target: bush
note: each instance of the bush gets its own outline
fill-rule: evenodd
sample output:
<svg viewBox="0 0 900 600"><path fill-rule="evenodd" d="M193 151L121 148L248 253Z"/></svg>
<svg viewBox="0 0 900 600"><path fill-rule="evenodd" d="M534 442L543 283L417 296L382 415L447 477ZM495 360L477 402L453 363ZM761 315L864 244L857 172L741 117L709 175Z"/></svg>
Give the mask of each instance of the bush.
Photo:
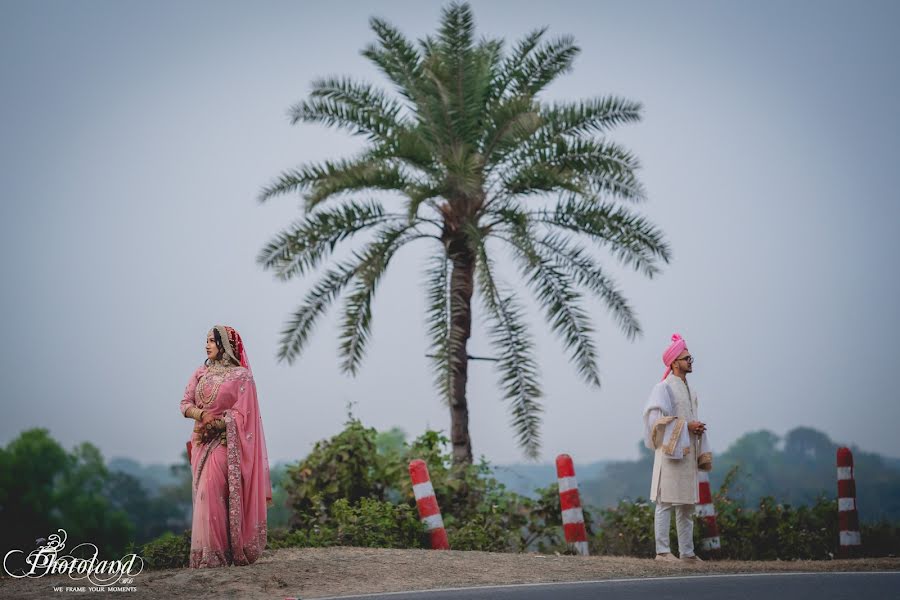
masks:
<svg viewBox="0 0 900 600"><path fill-rule="evenodd" d="M270 536L269 547L350 545L370 547L429 547L416 515L414 494L407 470L411 459L425 460L453 550L566 552L557 484L539 490L536 500L510 492L493 477L489 463L458 467L453 465L446 436L430 430L409 444L399 431L380 434L351 417L343 431L328 440L320 441L306 459L289 468L285 487L293 509L294 531L276 530ZM769 497L761 499L757 510L747 510L729 495L739 472L732 468L714 496L722 544L721 557L739 560L829 559L837 550L837 503L823 496L812 505L795 508ZM596 521L586 507L583 512L593 554L654 556L653 505L640 499L601 510ZM863 554L874 557L900 553L900 527L884 523L863 527ZM695 547L701 556L702 521L694 527ZM672 518L671 545L678 546Z"/></svg>
<svg viewBox="0 0 900 600"><path fill-rule="evenodd" d="M443 516L452 548L491 551L519 551L550 548L563 550L558 494L554 485L536 501L511 493L492 476L489 463L453 467L446 436L434 431L428 431L409 444L393 432L389 440L351 417L343 431L328 440L320 441L303 461L289 468L285 488L294 513L291 520L293 531L278 533L270 542L270 547L340 545L395 547L429 547L415 512L415 500L408 470L408 463L414 459L424 459Z"/></svg>
<svg viewBox="0 0 900 600"><path fill-rule="evenodd" d="M267 548L274 549L294 547L326 547L336 545L337 536L333 528L316 525L305 530L301 529L291 530L284 528L278 528L270 531L267 540Z"/></svg>
<svg viewBox="0 0 900 600"><path fill-rule="evenodd" d="M861 526L862 552L864 556L880 557L881 556L896 556L900 555L900 525L882 521L882 522L871 524L865 524Z"/></svg>
<svg viewBox="0 0 900 600"><path fill-rule="evenodd" d="M191 539L191 532L188 530L179 535L168 532L144 545L138 554L144 560L147 567L151 569L178 568L187 567L189 563Z"/></svg>
<svg viewBox="0 0 900 600"><path fill-rule="evenodd" d="M337 501L332 508L331 515L337 531L336 537L338 545L365 547L398 548L420 548L427 547L425 529L411 507L405 504L393 504L369 498L362 498L357 505L352 505L345 499Z"/></svg>
<svg viewBox="0 0 900 600"><path fill-rule="evenodd" d="M598 534L592 538L592 551L599 554L629 556L648 558L655 557L654 506L640 498L633 502L621 501L617 507L602 510L599 515ZM695 527L695 535L699 528Z"/></svg>
<svg viewBox="0 0 900 600"><path fill-rule="evenodd" d="M780 504L771 496L761 497L757 510L748 510L728 495L739 474L738 468L734 467L728 473L713 498L717 514L717 521L721 536L720 557L737 560L765 560L828 559L833 557L838 544L837 501L822 496L812 505L795 508L788 504ZM695 527L695 541L701 536L700 527Z"/></svg>
<svg viewBox="0 0 900 600"><path fill-rule="evenodd" d="M346 499L337 500L332 506L325 525L315 525L307 529L297 529L290 531L282 529L274 530L269 537L268 548L346 546L394 548L419 548L428 547L427 536L421 523L412 508L405 504L396 504L363 497L358 503L352 504Z"/></svg>
<svg viewBox="0 0 900 600"><path fill-rule="evenodd" d="M291 524L296 529L307 529L316 525L323 525L332 505L340 499L346 499L354 504L364 497L383 499L385 484L376 445L377 432L371 428L365 428L358 420L350 418L344 430L330 439L317 442L312 452L301 462L288 468L284 487L287 493L287 501L293 510Z"/></svg>
<svg viewBox="0 0 900 600"><path fill-rule="evenodd" d="M838 540L838 516L837 503L833 498L820 497L810 506L794 507L785 503L778 503L773 497L762 497L756 510L747 510L729 495L738 475L738 468L732 468L714 496L721 546L717 557L736 560L795 560L804 559L819 560L833 558L837 552ZM617 507L601 510L599 517L599 532L592 540L592 550L599 554L626 555L650 558L655 552L653 523L655 506L638 498L636 502L622 501ZM865 556L883 556L898 552L900 545L900 527L883 524L862 527L863 545L861 554ZM698 554L705 557L710 555L701 549L700 541L703 536L703 522L697 519L694 529L694 545ZM669 540L673 548L677 547L674 518Z"/></svg>

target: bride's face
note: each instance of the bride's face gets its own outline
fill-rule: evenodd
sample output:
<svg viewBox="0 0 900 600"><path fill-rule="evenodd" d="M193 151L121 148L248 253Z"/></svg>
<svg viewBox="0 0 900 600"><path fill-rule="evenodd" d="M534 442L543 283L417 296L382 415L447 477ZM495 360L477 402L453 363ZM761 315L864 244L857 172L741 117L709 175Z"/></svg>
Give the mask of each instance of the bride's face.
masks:
<svg viewBox="0 0 900 600"><path fill-rule="evenodd" d="M206 346L206 350L207 356L209 360L217 360L219 352L213 334L209 334L207 338Z"/></svg>

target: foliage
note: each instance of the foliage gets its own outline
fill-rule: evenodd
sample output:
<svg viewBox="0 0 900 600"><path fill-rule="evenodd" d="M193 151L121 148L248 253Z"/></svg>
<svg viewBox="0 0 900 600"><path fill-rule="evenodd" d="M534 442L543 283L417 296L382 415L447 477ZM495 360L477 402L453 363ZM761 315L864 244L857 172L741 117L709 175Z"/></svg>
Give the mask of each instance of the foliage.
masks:
<svg viewBox="0 0 900 600"><path fill-rule="evenodd" d="M316 524L306 529L290 529L283 527L270 530L267 542L267 548L274 549L296 547L327 547L336 545L336 535L335 530L329 527Z"/></svg>
<svg viewBox="0 0 900 600"><path fill-rule="evenodd" d="M739 480L739 468L732 468L713 497L722 547L715 557L736 560L814 560L831 559L836 555L838 543L838 513L836 500L820 496L812 505L796 507L778 502L771 496L763 497L755 508L749 510L730 496L734 483ZM654 555L654 506L639 498L635 501L622 500L616 507L600 510L599 532L592 541L592 548L599 554L628 555L648 558ZM862 527L863 545L862 556L896 555L900 549L900 527L886 523ZM694 548L700 556L709 556L701 549L700 541L703 536L703 524L699 519L694 529ZM672 547L677 548L674 520L670 534Z"/></svg>
<svg viewBox="0 0 900 600"><path fill-rule="evenodd" d="M267 519L268 526L270 530L288 526L292 514L288 502L288 496L284 484L287 480L287 467L283 464L278 464L270 468L270 477L273 495L272 500L272 506L268 508Z"/></svg>
<svg viewBox="0 0 900 600"><path fill-rule="evenodd" d="M327 520L329 510L337 501L344 499L355 505L362 498L383 499L386 486L382 456L376 450L377 433L374 429L365 427L357 420L351 418L341 432L329 439L317 442L313 450L304 460L287 468L287 479L284 484L287 495L287 501L293 510L292 525L296 528L306 528Z"/></svg>
<svg viewBox="0 0 900 600"><path fill-rule="evenodd" d="M900 523L884 521L880 521L875 523L861 524L861 534L863 555L876 557L885 556L900 556Z"/></svg>
<svg viewBox="0 0 900 600"><path fill-rule="evenodd" d="M190 553L191 539L191 531L187 530L181 534L165 533L159 537L143 545L138 554L144 560L147 567L152 569L181 568L188 566Z"/></svg>
<svg viewBox="0 0 900 600"><path fill-rule="evenodd" d="M398 505L369 498L362 498L357 505L351 506L347 499L338 500L332 508L331 512L337 531L336 538L339 545L366 547L401 548L409 548L426 547L426 535L424 529L413 508L405 504Z"/></svg>
<svg viewBox="0 0 900 600"><path fill-rule="evenodd" d="M415 541L411 524L421 536L408 469L409 461L419 458L426 462L452 548L491 551L566 551L561 536L561 516L556 485L543 489L535 500L510 492L492 476L491 467L485 462L475 465L454 465L447 449L448 439L438 432L428 431L409 443L394 431L389 441L351 417L341 433L318 443L307 457L286 471L290 474L303 474L285 479L284 486L294 512L292 531L278 531L269 542L272 547L295 546L322 546L346 544L387 547L421 547L426 541ZM339 490L351 490L357 495L355 499L341 496ZM314 465L322 465L322 472L315 473ZM366 475L359 479L354 479L360 471Z"/></svg>
<svg viewBox="0 0 900 600"><path fill-rule="evenodd" d="M43 429L31 429L23 432L0 451L0 529L3 533L0 551L4 556L9 549L28 551L34 549L37 538L45 538L63 528L71 542L96 544L102 555L113 556L123 554L135 532L125 513L112 505L106 495L110 477L99 450L89 443L84 443L67 452Z"/></svg>
<svg viewBox="0 0 900 600"><path fill-rule="evenodd" d="M294 506L282 506L296 524L291 531L270 521L269 548L347 545L396 548L429 546L416 512L407 466L412 458L422 458L427 463L452 547L456 550L566 552L557 484L539 489L530 497L515 494L496 479L489 464L454 466L448 450L448 439L439 432L429 431L408 443L401 431L378 433L351 418L342 432L318 444L306 459L284 470L282 497L304 497L313 499L298 516ZM96 448L84 443L68 454L43 430L28 430L0 451L0 517L7 548L33 549L34 538L45 536L61 525L73 540L97 543L103 555L136 551L153 568L181 567L188 563L191 533L178 526L183 515L170 522L170 531L144 544L139 550L129 549L141 529L128 529L128 515L166 516L150 509L162 496L141 497L145 488L126 473L108 473ZM722 544L721 557L742 560L828 559L838 547L836 500L821 495L812 504L796 506L769 496L749 508L741 497L746 476L737 467L730 469L714 493ZM639 498L621 500L616 506L599 509L584 508L592 553L648 557L653 555L653 506ZM863 556L900 555L900 523L883 520L862 524ZM323 471L294 481L286 474L303 466L324 465ZM190 493L190 472L185 463L172 469L176 480L188 477L186 491ZM183 496L182 483L164 485L159 491L174 490L175 498ZM162 525L136 522L146 534ZM695 545L699 551L702 526L696 526ZM340 490L357 494L355 501L341 496ZM670 543L678 545L673 530Z"/></svg>
<svg viewBox="0 0 900 600"><path fill-rule="evenodd" d="M262 202L284 194L302 194L306 213L266 244L257 262L283 280L308 276L330 258L338 245L363 238L350 257L326 266L282 331L278 357L291 363L305 350L318 320L343 296L340 331L342 370L355 375L367 350L372 326L372 304L379 282L399 250L419 240L430 243L427 277L427 319L436 387L452 409L454 462L472 463L465 392L473 292L480 296L502 391L518 443L528 456L536 457L540 444L541 390L533 342L520 299L500 277L494 246L505 246L583 381L599 387L596 346L585 296L595 296L608 307L614 320L629 340L642 332L633 309L596 256L606 252L621 264L652 278L672 256L660 230L626 204L646 198L636 174L640 164L633 154L609 138L611 129L640 120L641 104L614 96L552 103L543 99L549 85L571 69L580 49L569 36L547 39L546 28L533 31L506 52L503 40L476 37L473 11L467 3L453 3L443 9L439 31L415 43L382 19L370 20L376 39L362 54L376 66L397 93L341 76L313 81L311 95L291 108L292 122L325 125L365 138L361 152L350 158L303 165L284 172L261 192ZM387 192L403 200L398 209L388 210L374 192Z"/></svg>
<svg viewBox="0 0 900 600"><path fill-rule="evenodd" d="M772 496L763 497L755 510L747 510L728 496L731 485L737 478L739 468L732 468L714 496L722 544L721 555L725 558L744 560L826 559L834 556L838 539L837 515L837 500L820 497L810 506L793 507L786 503L778 503Z"/></svg>
<svg viewBox="0 0 900 600"><path fill-rule="evenodd" d="M654 505L640 499L632 502L623 500L615 507L603 509L599 513L598 533L591 541L591 551L600 554L643 557L641 558L652 558L655 554Z"/></svg>
<svg viewBox="0 0 900 600"><path fill-rule="evenodd" d="M781 503L795 507L815 505L821 496L836 498L835 460L838 445L821 432L805 427L797 427L781 437L767 431L751 432L741 437L714 459L714 469L710 476L712 487L721 486L725 475L734 467L739 467L735 479L729 483L729 498L745 510L758 507L764 497L773 496ZM882 456L853 448L859 513L862 523L900 522L900 469L893 466ZM608 463L602 475L580 481L583 500L589 504L601 507L614 507L623 499L633 501L640 497L647 497L654 454L639 443L639 460Z"/></svg>
<svg viewBox="0 0 900 600"><path fill-rule="evenodd" d="M431 430L409 443L394 435L392 444L378 444L379 434L351 418L344 430L329 440L322 441L299 465L326 464L328 470L299 483L306 486L314 479L323 490L349 489L364 460L367 485L356 487L357 500L342 500L338 494L318 495L314 510L298 518L294 531L281 533L270 544L313 546L351 544L391 547L420 547L422 542L413 542L401 525L404 513L414 519L415 504L407 468L410 459L425 459L452 548L461 550L566 552L557 484L540 489L530 498L511 492L493 476L491 465L483 461L476 465L455 466L447 449L447 437ZM743 475L736 467L727 474L715 494L723 557L745 560L766 559L827 558L837 550L837 503L822 496L809 506L797 507L765 497L750 511L733 495ZM621 500L616 506L595 510L585 506L585 520L593 553L650 557L654 554L653 505L639 498ZM886 525L864 529L864 535L873 538L866 551L873 554L898 553L897 528ZM702 526L695 527L695 546L699 551ZM677 548L673 519L671 542ZM287 482L288 495L298 483ZM650 464L642 474L645 487Z"/></svg>
<svg viewBox="0 0 900 600"><path fill-rule="evenodd" d="M305 529L300 528L289 530L283 528L270 531L268 548L303 547L322 547L342 545L366 547L403 548L416 548L427 547L425 531L413 508L406 504L398 504L365 497L353 505L346 499L340 499L330 506L326 516L316 523Z"/></svg>

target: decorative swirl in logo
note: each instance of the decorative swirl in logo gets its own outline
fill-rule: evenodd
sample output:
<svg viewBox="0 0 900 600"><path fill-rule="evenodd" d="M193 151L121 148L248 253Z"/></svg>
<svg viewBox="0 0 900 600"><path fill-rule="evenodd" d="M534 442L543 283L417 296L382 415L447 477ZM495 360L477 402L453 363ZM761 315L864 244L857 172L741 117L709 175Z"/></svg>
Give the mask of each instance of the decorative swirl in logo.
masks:
<svg viewBox="0 0 900 600"><path fill-rule="evenodd" d="M9 570L8 563L10 558L19 554L24 556L25 552L21 550L10 550L4 557L4 569L9 576L16 578L38 578L48 574L57 574L68 573L72 580L86 579L96 586L108 586L116 583L124 576L131 578L141 573L144 565L143 559L134 553L125 555L121 559L112 561L98 560L99 550L96 545L88 543L79 544L72 549L73 554L81 548L88 549L89 557L77 557L70 554L58 556L65 548L67 533L62 528L57 533L50 535L48 540L41 539L37 542L47 542L31 552L24 559L30 569L15 573Z"/></svg>

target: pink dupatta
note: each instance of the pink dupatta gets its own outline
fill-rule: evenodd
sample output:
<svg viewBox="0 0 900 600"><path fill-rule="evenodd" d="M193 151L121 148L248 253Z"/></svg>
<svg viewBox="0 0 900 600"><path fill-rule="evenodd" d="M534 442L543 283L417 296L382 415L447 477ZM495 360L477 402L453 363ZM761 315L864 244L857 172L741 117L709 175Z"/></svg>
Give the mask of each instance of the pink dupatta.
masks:
<svg viewBox="0 0 900 600"><path fill-rule="evenodd" d="M216 414L221 414L225 422L227 469L226 473L228 502L228 533L234 565L247 565L256 561L266 546L267 536L267 507L273 503L267 452L255 383L240 336L230 327L217 326L229 357L239 360L241 366L227 369L221 377L214 403L208 408ZM200 449L199 464L193 465L196 480L209 453L218 444L212 443ZM196 384L207 372L207 367L200 367L192 379ZM192 442L188 441L188 452L193 461ZM185 403L194 394L186 394Z"/></svg>

